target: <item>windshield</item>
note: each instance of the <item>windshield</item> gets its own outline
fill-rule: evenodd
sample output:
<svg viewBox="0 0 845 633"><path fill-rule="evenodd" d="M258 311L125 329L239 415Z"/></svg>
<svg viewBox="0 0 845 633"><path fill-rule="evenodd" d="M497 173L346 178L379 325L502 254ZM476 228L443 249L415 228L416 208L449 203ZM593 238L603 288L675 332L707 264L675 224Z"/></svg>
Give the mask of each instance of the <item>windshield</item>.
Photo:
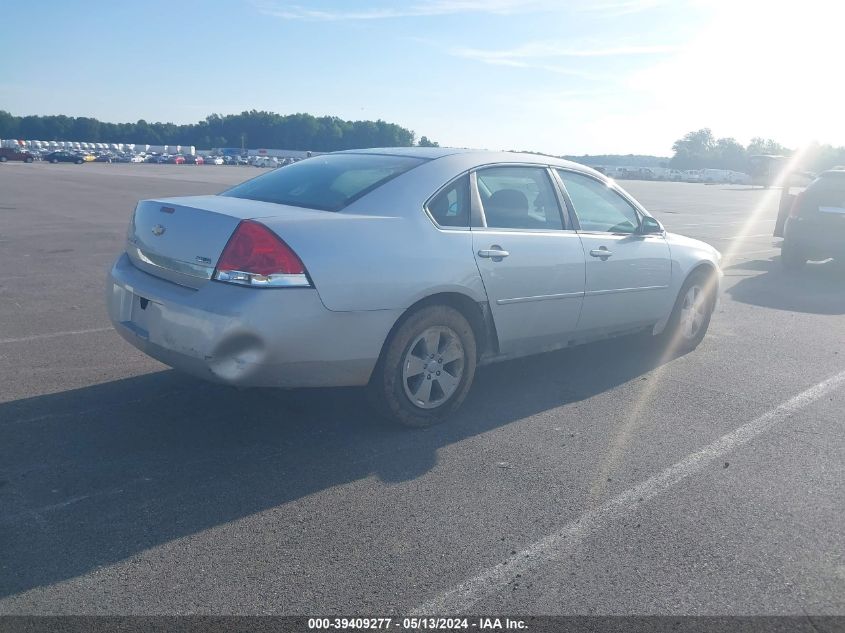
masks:
<svg viewBox="0 0 845 633"><path fill-rule="evenodd" d="M220 195L329 211L338 211L388 181L422 163L426 160L412 157L354 153L350 154L331 154L312 158L280 168L225 191Z"/></svg>

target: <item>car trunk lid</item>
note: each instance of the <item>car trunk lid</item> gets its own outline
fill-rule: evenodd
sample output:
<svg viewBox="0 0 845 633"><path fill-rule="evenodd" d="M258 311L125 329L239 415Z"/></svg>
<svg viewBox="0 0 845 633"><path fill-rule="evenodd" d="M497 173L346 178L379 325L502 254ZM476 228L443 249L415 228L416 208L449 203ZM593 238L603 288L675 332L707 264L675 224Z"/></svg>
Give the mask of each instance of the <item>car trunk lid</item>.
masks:
<svg viewBox="0 0 845 633"><path fill-rule="evenodd" d="M134 265L144 271L177 284L198 289L210 280L223 249L241 220L320 213L276 204L211 195L205 196L154 199L141 201L136 208L128 231L126 250Z"/></svg>

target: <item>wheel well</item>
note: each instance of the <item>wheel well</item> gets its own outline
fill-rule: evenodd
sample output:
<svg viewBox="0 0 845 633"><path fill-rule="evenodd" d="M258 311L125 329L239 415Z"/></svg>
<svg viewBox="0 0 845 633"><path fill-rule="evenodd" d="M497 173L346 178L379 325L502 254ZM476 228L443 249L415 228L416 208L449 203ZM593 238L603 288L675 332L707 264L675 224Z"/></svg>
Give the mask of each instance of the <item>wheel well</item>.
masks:
<svg viewBox="0 0 845 633"><path fill-rule="evenodd" d="M447 292L428 296L418 301L405 310L393 326L384 341L380 355L379 362L393 334L410 315L425 307L435 305L445 305L453 308L462 314L468 321L476 338L478 357L498 353L498 339L491 313L487 302L477 302L468 296L460 293L452 292Z"/></svg>
<svg viewBox="0 0 845 633"><path fill-rule="evenodd" d="M714 302L717 297L717 292L719 276L715 267L709 263L700 263L694 268L690 272L684 280L684 284L694 275L700 274L705 276L708 282L708 290L712 291Z"/></svg>

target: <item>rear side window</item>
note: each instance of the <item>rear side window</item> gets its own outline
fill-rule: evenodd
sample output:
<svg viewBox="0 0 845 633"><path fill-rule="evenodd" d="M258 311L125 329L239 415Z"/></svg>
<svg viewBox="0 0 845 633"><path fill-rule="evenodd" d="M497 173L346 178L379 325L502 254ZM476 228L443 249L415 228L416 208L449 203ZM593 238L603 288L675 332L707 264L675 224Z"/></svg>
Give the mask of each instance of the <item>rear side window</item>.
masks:
<svg viewBox="0 0 845 633"><path fill-rule="evenodd" d="M426 161L415 157L366 154L331 154L312 158L279 168L225 191L220 195L329 211L338 211L390 180Z"/></svg>
<svg viewBox="0 0 845 633"><path fill-rule="evenodd" d="M440 227L468 227L470 222L470 193L469 176L465 175L449 185L434 197L427 205L427 210Z"/></svg>

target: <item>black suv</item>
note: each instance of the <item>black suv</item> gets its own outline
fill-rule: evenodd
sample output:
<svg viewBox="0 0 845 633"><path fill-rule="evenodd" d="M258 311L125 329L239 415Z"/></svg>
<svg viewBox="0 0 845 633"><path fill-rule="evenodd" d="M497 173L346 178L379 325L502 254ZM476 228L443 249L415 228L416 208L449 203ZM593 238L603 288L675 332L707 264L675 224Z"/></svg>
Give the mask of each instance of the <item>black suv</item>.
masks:
<svg viewBox="0 0 845 633"><path fill-rule="evenodd" d="M845 168L837 168L823 172L808 185L806 189L795 197L785 223L781 257L784 267L790 270L799 270L810 260L821 260L829 258L845 258Z"/></svg>

